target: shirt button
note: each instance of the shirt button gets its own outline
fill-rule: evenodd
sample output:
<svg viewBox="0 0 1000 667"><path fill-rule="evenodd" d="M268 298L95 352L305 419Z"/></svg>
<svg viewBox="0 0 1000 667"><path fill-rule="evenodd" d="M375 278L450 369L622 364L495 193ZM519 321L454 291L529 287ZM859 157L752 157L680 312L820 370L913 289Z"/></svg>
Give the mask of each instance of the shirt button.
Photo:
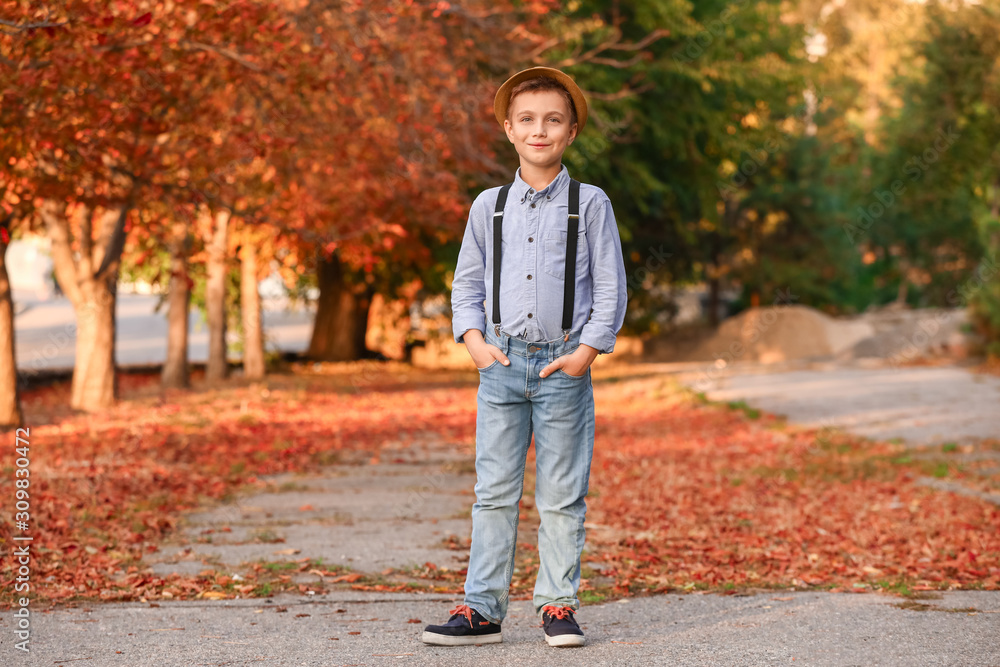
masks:
<svg viewBox="0 0 1000 667"><path fill-rule="evenodd" d="M535 203L531 203L530 207L535 209L536 205Z"/></svg>
<svg viewBox="0 0 1000 667"><path fill-rule="evenodd" d="M528 313L527 316L528 318L532 318L533 317L532 313Z"/></svg>
<svg viewBox="0 0 1000 667"><path fill-rule="evenodd" d="M531 280L532 279L532 275L530 274L528 274L527 277L528 280Z"/></svg>
<svg viewBox="0 0 1000 667"><path fill-rule="evenodd" d="M530 242L528 243L533 242L533 237L529 237L528 241Z"/></svg>
<svg viewBox="0 0 1000 667"><path fill-rule="evenodd" d="M551 196L547 195L546 198L547 200L551 199Z"/></svg>

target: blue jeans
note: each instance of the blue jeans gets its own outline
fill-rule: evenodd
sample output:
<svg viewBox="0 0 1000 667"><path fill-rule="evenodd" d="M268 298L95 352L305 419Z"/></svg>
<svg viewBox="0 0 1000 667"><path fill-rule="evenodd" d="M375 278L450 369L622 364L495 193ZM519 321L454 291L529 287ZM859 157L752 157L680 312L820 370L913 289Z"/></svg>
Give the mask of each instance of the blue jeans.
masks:
<svg viewBox="0 0 1000 667"><path fill-rule="evenodd" d="M571 376L560 369L541 379L538 374L550 361L574 351L579 346L579 332L550 341L532 343L501 332L498 337L489 323L484 340L500 349L510 358L508 367L497 361L481 370L477 404L475 504L472 509L472 542L463 602L496 624L506 617L514 563L520 500L522 496L527 452L534 433L536 461L535 505L539 514L538 548L540 564L533 596L534 612L541 617L542 606L551 604L579 609L580 558L585 542L585 514L594 439L594 400L590 368L581 376Z"/></svg>

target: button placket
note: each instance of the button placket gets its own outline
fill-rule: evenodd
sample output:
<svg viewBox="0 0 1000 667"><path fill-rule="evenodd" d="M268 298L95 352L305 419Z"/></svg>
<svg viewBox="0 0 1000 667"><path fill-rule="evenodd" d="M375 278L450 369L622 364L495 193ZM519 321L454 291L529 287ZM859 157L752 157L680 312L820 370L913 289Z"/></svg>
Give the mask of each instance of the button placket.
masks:
<svg viewBox="0 0 1000 667"><path fill-rule="evenodd" d="M527 302L531 311L526 314L529 321L529 328L531 328L531 321L533 317L533 313L537 311L537 283L532 285L533 280L525 281L525 286L527 294ZM528 271L533 271L535 266L535 245L531 242L529 245L530 250L528 254L530 261L527 267ZM530 223L534 223L534 218L537 213L536 211L528 211L527 219ZM532 274L528 273L529 280Z"/></svg>
<svg viewBox="0 0 1000 667"><path fill-rule="evenodd" d="M533 330L533 318L538 306L537 283L529 287L530 283L526 281L527 301L530 310L527 314L528 322L528 328ZM529 220L529 230L534 228L530 226L535 224L538 213L534 208L534 201L531 205L532 210L528 210L526 218ZM534 270L534 252L531 252L532 262L529 266ZM528 246L534 251L535 247L533 243Z"/></svg>

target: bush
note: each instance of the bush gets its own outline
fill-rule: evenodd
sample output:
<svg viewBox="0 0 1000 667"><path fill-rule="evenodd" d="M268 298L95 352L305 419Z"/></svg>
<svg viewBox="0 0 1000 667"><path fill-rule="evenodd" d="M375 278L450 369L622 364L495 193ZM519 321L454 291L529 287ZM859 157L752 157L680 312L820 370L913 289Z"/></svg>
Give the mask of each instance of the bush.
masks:
<svg viewBox="0 0 1000 667"><path fill-rule="evenodd" d="M976 270L975 279L969 291L968 300L970 315L974 329L983 339L986 354L991 358L1000 359L1000 221L994 221L986 231L989 240L986 253Z"/></svg>

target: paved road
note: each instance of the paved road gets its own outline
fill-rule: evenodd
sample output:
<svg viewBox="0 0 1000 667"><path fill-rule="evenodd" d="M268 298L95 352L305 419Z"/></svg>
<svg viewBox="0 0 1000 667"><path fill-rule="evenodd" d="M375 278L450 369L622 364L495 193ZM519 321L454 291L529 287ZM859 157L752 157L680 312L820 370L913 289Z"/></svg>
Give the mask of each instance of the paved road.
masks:
<svg viewBox="0 0 1000 667"><path fill-rule="evenodd" d="M355 592L341 592L309 599L284 594L271 600L161 602L159 608L140 603L98 605L36 614L32 619L31 656L20 655L11 647L12 621L5 615L0 622L0 665L116 665L159 667L205 665L335 666L340 665L651 665L775 665L994 666L1000 664L1000 592L949 592L940 599L924 601L932 608L922 611L897 608L898 599L874 594L767 593L744 597L694 594L655 596L584 607L578 617L589 643L582 648L560 649L547 647L529 600L511 602L502 644L451 648L424 646L419 640L424 624L442 622L456 599L439 595L373 595Z"/></svg>
<svg viewBox="0 0 1000 667"><path fill-rule="evenodd" d="M17 366L20 371L72 369L75 355L76 321L71 303L64 296L40 300L30 293L21 292L14 295L16 308L15 321ZM119 365L138 365L157 364L165 361L167 326L165 306L157 313L158 296L119 294L117 301L116 360ZM262 317L267 349L298 352L306 349L311 334L313 313L307 310L288 310L266 302ZM206 362L208 358L208 329L199 312L192 309L189 319L189 361ZM230 331L230 342L236 342L236 334Z"/></svg>
<svg viewBox="0 0 1000 667"><path fill-rule="evenodd" d="M721 401L743 401L756 408L785 416L792 422L810 427L835 427L875 439L886 440L900 438L913 445L972 442L988 438L1000 438L1000 377L978 374L959 367L852 368L821 364L811 368L766 372L758 365L735 366L709 383L704 382L704 373L687 373L680 376L682 383L704 390L709 399Z"/></svg>

